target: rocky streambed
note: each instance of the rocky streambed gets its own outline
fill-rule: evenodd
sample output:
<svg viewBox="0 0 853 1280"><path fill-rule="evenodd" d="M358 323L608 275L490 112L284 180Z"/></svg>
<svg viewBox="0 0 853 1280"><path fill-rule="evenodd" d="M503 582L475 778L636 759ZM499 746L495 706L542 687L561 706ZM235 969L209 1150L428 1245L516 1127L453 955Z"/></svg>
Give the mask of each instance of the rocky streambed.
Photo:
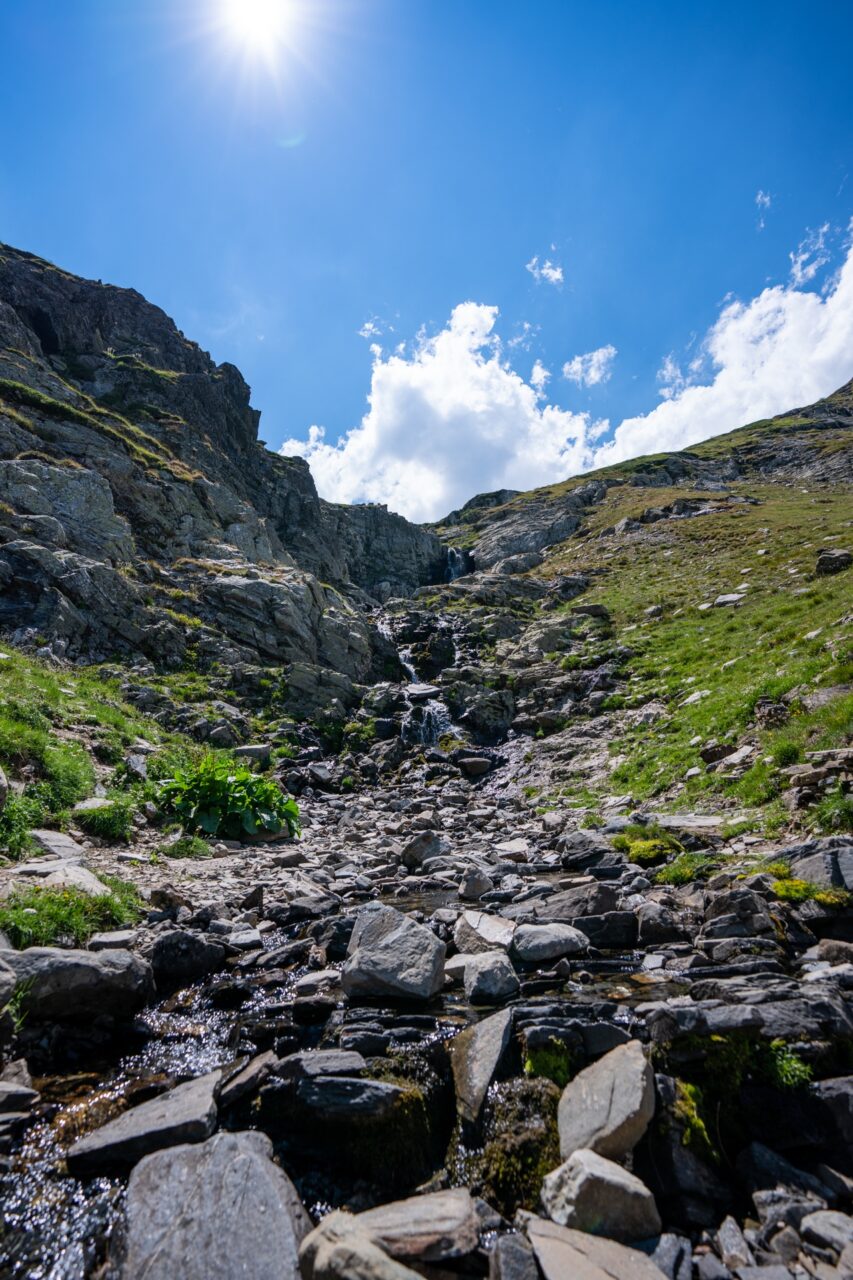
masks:
<svg viewBox="0 0 853 1280"><path fill-rule="evenodd" d="M2 952L5 1014L0 1126L3 1154L1 1274L13 1277L326 1276L661 1277L844 1276L850 1274L853 916L838 892L794 904L780 891L779 864L830 889L848 877L853 848L842 836L771 848L748 838L726 842L686 814L679 835L705 865L701 877L677 886L658 884L618 838L640 815L588 832L462 781L433 800L414 784L352 798L307 795L303 841L218 850L220 857L159 863L137 871L149 897L148 919L137 928L94 937L86 950L43 948ZM54 876L74 864L55 858Z"/></svg>

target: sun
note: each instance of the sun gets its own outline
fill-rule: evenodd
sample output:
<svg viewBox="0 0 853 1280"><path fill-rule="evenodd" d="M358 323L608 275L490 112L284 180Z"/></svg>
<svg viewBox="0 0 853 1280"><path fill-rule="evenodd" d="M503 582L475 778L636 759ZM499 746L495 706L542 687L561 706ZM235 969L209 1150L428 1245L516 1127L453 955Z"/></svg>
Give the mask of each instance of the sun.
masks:
<svg viewBox="0 0 853 1280"><path fill-rule="evenodd" d="M226 36L241 47L246 53L263 57L269 57L286 42L292 17L292 6L289 0L221 0L221 18Z"/></svg>

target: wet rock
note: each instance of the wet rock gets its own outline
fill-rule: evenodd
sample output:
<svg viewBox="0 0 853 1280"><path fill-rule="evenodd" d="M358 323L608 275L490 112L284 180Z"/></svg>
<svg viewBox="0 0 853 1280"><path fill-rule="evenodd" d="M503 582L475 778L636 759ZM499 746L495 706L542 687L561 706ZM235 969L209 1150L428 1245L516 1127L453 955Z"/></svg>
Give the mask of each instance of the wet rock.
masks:
<svg viewBox="0 0 853 1280"><path fill-rule="evenodd" d="M481 1226L474 1202L466 1189L458 1188L414 1197L382 1206L357 1215L356 1222L390 1255L401 1262L434 1263L465 1256L478 1247Z"/></svg>
<svg viewBox="0 0 853 1280"><path fill-rule="evenodd" d="M512 952L521 962L533 964L566 956L581 954L588 949L589 939L578 929L568 925L555 922L550 924L520 924L515 931L512 940Z"/></svg>
<svg viewBox="0 0 853 1280"><path fill-rule="evenodd" d="M445 947L431 930L391 907L379 904L370 904L359 911L348 947L348 956L341 974L343 988L348 997L367 996L388 996L402 998L429 999L442 988L444 980Z"/></svg>
<svg viewBox="0 0 853 1280"><path fill-rule="evenodd" d="M103 1017L130 1018L154 995L152 968L144 959L123 949L94 952L48 947L32 947L20 952L8 951L3 953L6 963L25 990L24 1007L31 1020L79 1021Z"/></svg>
<svg viewBox="0 0 853 1280"><path fill-rule="evenodd" d="M589 1150L580 1149L574 1152L565 1163L546 1176L542 1189L542 1202L551 1219L558 1224L624 1241L645 1239L660 1233L661 1223L653 1195L640 1180L619 1165Z"/></svg>
<svg viewBox="0 0 853 1280"><path fill-rule="evenodd" d="M473 1125L479 1118L486 1095L509 1045L512 1025L512 1010L503 1010L484 1019L455 1036L449 1046L459 1117Z"/></svg>
<svg viewBox="0 0 853 1280"><path fill-rule="evenodd" d="M608 1239L600 1238L575 1229L563 1227L540 1219L533 1219L527 1222L527 1231L535 1256L545 1280L613 1280L665 1280L663 1273L645 1254Z"/></svg>
<svg viewBox="0 0 853 1280"><path fill-rule="evenodd" d="M224 947L200 934L189 930L173 929L157 935L146 951L147 957L150 961L158 985L191 981L202 977L222 967L226 953Z"/></svg>
<svg viewBox="0 0 853 1280"><path fill-rule="evenodd" d="M597 1062L581 1071L566 1087L561 1098L558 1115L561 1153L565 1159L578 1149L585 1148L611 1159L620 1159L633 1149L645 1133L654 1114L655 1100L653 1071L638 1040L612 1050Z"/></svg>
<svg viewBox="0 0 853 1280"><path fill-rule="evenodd" d="M176 1280L230 1280L251 1270L252 1280L300 1280L298 1249L312 1227L292 1183L272 1159L272 1145L266 1136L257 1132L221 1133L197 1145L182 1145L144 1157L130 1175L126 1203L126 1251L120 1274L123 1280Z"/></svg>
<svg viewBox="0 0 853 1280"><path fill-rule="evenodd" d="M464 974L464 987L467 998L474 1004L491 1004L500 1002L515 994L519 988L519 981L511 964L504 952L498 951L485 951L471 956L466 962Z"/></svg>
<svg viewBox="0 0 853 1280"><path fill-rule="evenodd" d="M459 951L467 954L472 953L493 951L499 948L505 950L511 946L516 926L511 922L499 916L466 909L458 919L454 928L454 943Z"/></svg>
<svg viewBox="0 0 853 1280"><path fill-rule="evenodd" d="M128 1170L147 1154L183 1143L201 1142L210 1137L215 1127L217 1115L217 1096L221 1072L216 1071L180 1085L123 1113L114 1120L79 1139L72 1146L66 1156L69 1171L76 1176L86 1177L109 1171Z"/></svg>
<svg viewBox="0 0 853 1280"><path fill-rule="evenodd" d="M374 1241L365 1228L359 1225L358 1218L345 1212L336 1211L327 1215L302 1243L299 1258L302 1280L420 1280L420 1275L401 1263L392 1259Z"/></svg>

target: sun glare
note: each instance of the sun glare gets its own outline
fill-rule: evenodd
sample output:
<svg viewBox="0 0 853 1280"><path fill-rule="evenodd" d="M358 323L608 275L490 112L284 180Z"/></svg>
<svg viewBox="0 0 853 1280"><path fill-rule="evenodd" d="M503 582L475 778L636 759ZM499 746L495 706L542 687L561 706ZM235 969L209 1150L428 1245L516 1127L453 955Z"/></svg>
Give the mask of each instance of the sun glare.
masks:
<svg viewBox="0 0 853 1280"><path fill-rule="evenodd" d="M222 21L228 37L249 53L269 57L286 41L292 10L289 0L222 0Z"/></svg>

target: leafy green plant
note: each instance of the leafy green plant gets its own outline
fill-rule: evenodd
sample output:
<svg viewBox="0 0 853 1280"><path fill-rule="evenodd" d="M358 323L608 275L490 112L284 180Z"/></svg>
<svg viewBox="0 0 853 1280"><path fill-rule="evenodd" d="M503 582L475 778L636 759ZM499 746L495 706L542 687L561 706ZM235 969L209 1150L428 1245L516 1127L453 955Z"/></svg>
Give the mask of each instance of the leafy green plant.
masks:
<svg viewBox="0 0 853 1280"><path fill-rule="evenodd" d="M776 766L782 768L797 763L801 757L801 749L798 744L789 740L782 740L775 747L772 754L773 761Z"/></svg>
<svg viewBox="0 0 853 1280"><path fill-rule="evenodd" d="M49 748L44 752L43 769L44 776L49 788L52 802L50 806L54 811L75 803L89 796L94 788L95 778L94 768L86 750L77 743L63 743Z"/></svg>
<svg viewBox="0 0 853 1280"><path fill-rule="evenodd" d="M58 889L38 887L17 887L0 906L0 930L7 935L14 948L21 949L31 946L66 945L77 946L85 944L94 932L133 924L140 916L140 901L133 887L112 877L105 877L104 893L94 896L74 888Z"/></svg>
<svg viewBox="0 0 853 1280"><path fill-rule="evenodd" d="M771 1084L782 1089L794 1089L802 1087L811 1081L813 1073L811 1066L805 1062L781 1039L774 1039L761 1053L759 1061L759 1074Z"/></svg>
<svg viewBox="0 0 853 1280"><path fill-rule="evenodd" d="M89 835L114 843L129 841L133 827L133 805L128 797L120 797L101 807L77 811L74 815L74 819L79 827Z"/></svg>
<svg viewBox="0 0 853 1280"><path fill-rule="evenodd" d="M165 813L177 817L187 833L202 831L206 834L235 839L267 833L275 835L285 827L292 836L300 834L299 811L295 800L285 795L275 783L225 758L209 754L194 765L177 772L173 778L164 780L157 790L158 802Z"/></svg>
<svg viewBox="0 0 853 1280"><path fill-rule="evenodd" d="M656 872L655 879L656 883L676 886L685 885L695 880L705 878L714 868L716 864L709 855L701 853L685 853L677 856L672 862L661 868Z"/></svg>
<svg viewBox="0 0 853 1280"><path fill-rule="evenodd" d="M789 872L789 877L775 880L772 887L777 897L784 901L795 905L808 901L813 901L828 908L842 908L850 905L853 900L853 895L843 888L825 887L803 879L791 878Z"/></svg>
<svg viewBox="0 0 853 1280"><path fill-rule="evenodd" d="M37 798L25 794L9 796L0 814L0 846L12 859L19 859L28 851L32 843L29 834L31 829L40 825L45 819L46 814L44 804Z"/></svg>
<svg viewBox="0 0 853 1280"><path fill-rule="evenodd" d="M810 810L809 825L824 833L853 832L853 794L843 792L840 786L826 793L826 795Z"/></svg>

